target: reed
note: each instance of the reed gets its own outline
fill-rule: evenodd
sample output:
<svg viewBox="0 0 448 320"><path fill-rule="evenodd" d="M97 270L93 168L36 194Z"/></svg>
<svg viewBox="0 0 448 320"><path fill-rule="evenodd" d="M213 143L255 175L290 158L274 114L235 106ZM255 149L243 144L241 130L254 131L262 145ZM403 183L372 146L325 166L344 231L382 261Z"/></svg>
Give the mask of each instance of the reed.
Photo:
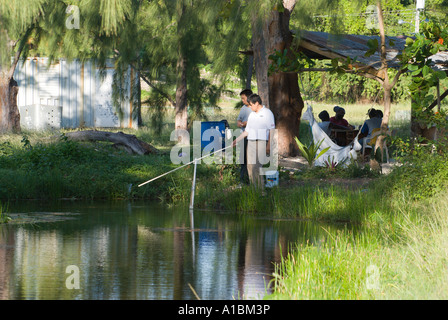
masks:
<svg viewBox="0 0 448 320"><path fill-rule="evenodd" d="M11 217L6 213L6 210L4 206L0 203L0 224L5 224L11 221Z"/></svg>

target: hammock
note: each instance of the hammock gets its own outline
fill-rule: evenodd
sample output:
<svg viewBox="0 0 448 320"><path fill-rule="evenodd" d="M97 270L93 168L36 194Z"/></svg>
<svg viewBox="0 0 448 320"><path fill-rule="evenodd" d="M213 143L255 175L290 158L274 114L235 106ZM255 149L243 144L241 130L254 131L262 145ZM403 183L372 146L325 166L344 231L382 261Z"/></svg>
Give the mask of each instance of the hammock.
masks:
<svg viewBox="0 0 448 320"><path fill-rule="evenodd" d="M325 148L330 147L330 149L322 155L322 156L315 160L314 165L317 166L325 166L338 163L337 164L341 166L346 167L348 164L357 159L357 151L361 150L362 147L358 141L358 135L348 146L340 146L333 142L327 134L320 128L313 115L312 108L309 104L306 111L303 115L301 119L309 121L311 128L314 143L317 144L321 142L318 153Z"/></svg>

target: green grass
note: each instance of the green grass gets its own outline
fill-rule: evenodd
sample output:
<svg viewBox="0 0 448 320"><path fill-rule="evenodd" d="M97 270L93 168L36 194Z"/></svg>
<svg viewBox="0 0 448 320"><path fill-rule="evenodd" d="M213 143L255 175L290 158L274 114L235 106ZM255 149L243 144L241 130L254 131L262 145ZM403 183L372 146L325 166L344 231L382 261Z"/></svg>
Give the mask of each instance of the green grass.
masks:
<svg viewBox="0 0 448 320"><path fill-rule="evenodd" d="M447 264L448 252L447 246L448 224L446 217L448 198L443 193L436 204L433 198L424 205L401 203L395 214L400 215L400 221L393 224L394 228L399 230L394 233L395 237L391 238L391 229L369 229L356 235L347 230L329 237L327 241L318 245L298 246L291 248L290 252L276 267L272 284L274 290L273 294L266 296L265 299L410 299L447 299L446 287L448 278ZM419 210L419 218L407 212Z"/></svg>
<svg viewBox="0 0 448 320"><path fill-rule="evenodd" d="M11 219L11 217L7 214L5 209L1 203L0 204L0 224L3 224L8 223Z"/></svg>
<svg viewBox="0 0 448 320"><path fill-rule="evenodd" d="M215 192L211 190L206 191L202 196L198 197L198 205L206 207L211 207L236 212L267 215L279 218L296 218L304 220L339 222L348 222L365 223L368 219L368 213L378 206L375 193L361 190L349 190L331 185L322 185L317 187L313 184L286 188L274 188L268 192L266 197L261 196L260 192L249 186L242 189L230 190L226 192Z"/></svg>
<svg viewBox="0 0 448 320"><path fill-rule="evenodd" d="M178 167L172 164L168 152L157 155L136 156L128 154L124 151L115 150L105 143L82 143L60 140L45 141L45 137L39 134L35 134L22 141L22 136L10 135L8 141L0 142L0 199L58 199L63 198L86 199L128 199L132 198L153 199L163 201L188 201L190 193L192 173L192 167L187 167L159 180L155 183L138 188L138 184ZM200 166L199 174L205 171L204 175L217 176L220 166ZM221 181L212 179L211 184Z"/></svg>
<svg viewBox="0 0 448 320"><path fill-rule="evenodd" d="M361 231L356 235L347 229L322 243L291 247L290 252L277 267L273 284L276 291L267 299L340 299L447 298L448 223L445 217L448 206L448 197L444 194L448 181L447 156L421 152L387 176L380 176L361 166L351 166L347 169L329 172L328 168L317 168L299 172L292 176L282 172L281 181L291 180L292 184L270 189L265 197L251 187L232 189L238 182L239 167L235 165L199 165L197 175L196 206L201 208L226 210L243 214L265 215L269 217L308 220L356 225ZM22 135L0 135L0 200L73 198L80 199L150 199L179 204L189 203L193 166L185 168L141 188L136 185L175 168L169 158L169 150L175 143L169 139L173 125L171 115L166 118L161 135L157 135L149 125L138 129L113 129L133 134L163 151L158 155L135 156L113 149L106 143L79 143L51 138L56 134L47 132L26 132ZM362 188L353 188L323 183L320 179L326 178L325 182L331 181L328 177L349 179L359 177L370 178L372 182ZM235 100L230 102L220 110L208 110L211 120L227 119L233 128L238 111L233 108ZM346 106L347 118L351 117L360 124L369 106L361 105ZM310 129L305 125L301 125L300 140L305 142ZM314 110L315 116L322 107L328 109L329 105L315 105ZM404 122L397 121L390 124L400 129ZM1 210L0 220L8 216ZM144 119L148 124L148 114L144 113ZM401 134L405 137L405 129Z"/></svg>
<svg viewBox="0 0 448 320"><path fill-rule="evenodd" d="M56 199L63 198L114 199L133 198L156 199L164 201L188 201L191 182L192 168L182 169L146 187L139 188L135 187L141 183L176 167L170 163L169 152L176 142L169 140L174 126L174 113L172 108L167 108L162 130L158 135L150 125L150 114L147 107L142 114L144 125L137 130L125 128L109 129L114 132L121 131L135 135L140 139L149 143L161 151L160 155L135 156L129 155L124 152L111 149L107 143L76 143L58 139L59 134L71 130L63 130L59 133L26 131L19 135L0 135L0 199ZM202 192L208 197L212 185L217 190L226 189L238 183L238 166L212 165L201 165L198 174L198 198ZM236 118L239 111L234 105L240 100L236 97L223 99L220 109L207 110L209 120L228 120L232 128L236 128ZM308 125L302 125L299 135L305 140L311 140ZM253 206L249 200L244 211L254 211L256 206L265 206L258 199ZM275 206L279 212L292 212L295 208L288 210L281 206ZM353 110L365 108L357 105L352 107ZM276 203L279 199L274 199L271 203ZM303 175L296 178L302 179ZM345 106L348 111L349 106Z"/></svg>
<svg viewBox="0 0 448 320"><path fill-rule="evenodd" d="M448 295L446 291L448 276L448 251L447 247L448 223L446 216L448 205L448 197L445 191L448 180L447 170L443 164L447 160L445 155L427 154L413 163L404 165L385 177L380 178L370 185L362 199L357 198L356 192L350 190L346 196L339 190L335 206L343 211L348 211L344 214L352 222L359 222L359 232L355 234L348 230L329 236L325 242L290 248L289 254L277 265L272 284L275 293L264 298L269 299L446 299ZM335 200L330 193L319 197L323 211L327 210ZM311 195L304 207L318 205ZM321 216L326 220L331 218L330 211ZM297 202L306 201L305 198L295 198ZM364 200L365 210L361 209ZM437 166L438 173L433 172ZM409 184L415 185L412 189Z"/></svg>

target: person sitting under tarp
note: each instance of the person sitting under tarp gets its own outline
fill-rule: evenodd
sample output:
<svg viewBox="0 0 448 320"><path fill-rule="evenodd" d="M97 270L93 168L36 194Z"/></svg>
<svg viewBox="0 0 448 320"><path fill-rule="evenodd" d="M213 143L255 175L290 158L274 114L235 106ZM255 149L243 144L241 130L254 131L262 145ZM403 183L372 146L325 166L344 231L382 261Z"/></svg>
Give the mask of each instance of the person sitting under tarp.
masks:
<svg viewBox="0 0 448 320"><path fill-rule="evenodd" d="M334 107L335 116L330 118L330 125L331 131L330 138L336 143L341 146L347 145L349 138L347 135L349 131L353 131L355 128L354 126L350 125L346 119L344 119L345 109L338 106Z"/></svg>
<svg viewBox="0 0 448 320"><path fill-rule="evenodd" d="M365 121L360 130L358 138L361 145L369 145L376 141L371 141L372 134L381 129L382 117L383 114L381 110L377 110L371 107L368 112L369 119ZM366 150L363 150L365 158L370 154L371 148L367 148Z"/></svg>
<svg viewBox="0 0 448 320"><path fill-rule="evenodd" d="M325 110L321 112L320 112L318 116L320 118L321 122L319 123L318 124L327 135L330 136L331 132L331 125L329 113Z"/></svg>
<svg viewBox="0 0 448 320"><path fill-rule="evenodd" d="M320 144L318 152L330 147L323 155L314 161L314 166L328 166L328 163L336 163L340 166L345 167L357 159L357 151L361 150L361 146L358 142L357 136L348 146L340 146L333 142L327 134L322 129L314 118L312 108L309 104L307 109L304 113L302 117L303 120L309 121L314 144Z"/></svg>
<svg viewBox="0 0 448 320"><path fill-rule="evenodd" d="M335 116L334 116L330 118L330 122L335 126L333 127L340 129L353 130L355 126L350 125L346 119L344 119L345 113L345 109L338 106L335 106L333 110L335 112Z"/></svg>

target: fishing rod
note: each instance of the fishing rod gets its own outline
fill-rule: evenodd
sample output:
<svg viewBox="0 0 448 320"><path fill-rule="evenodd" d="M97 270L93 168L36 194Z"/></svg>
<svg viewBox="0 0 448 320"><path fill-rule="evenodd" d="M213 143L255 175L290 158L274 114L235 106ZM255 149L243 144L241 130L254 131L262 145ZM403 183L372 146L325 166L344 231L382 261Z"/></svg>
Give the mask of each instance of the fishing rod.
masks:
<svg viewBox="0 0 448 320"><path fill-rule="evenodd" d="M180 169L193 163L193 162L197 162L197 161L207 157L213 155L218 152L222 151L231 147L233 147L233 143L232 145L226 147L208 154L199 158L195 158L194 160L187 163L181 166L163 174L156 177L140 184L137 186L140 187L151 182L156 180L162 177Z"/></svg>

